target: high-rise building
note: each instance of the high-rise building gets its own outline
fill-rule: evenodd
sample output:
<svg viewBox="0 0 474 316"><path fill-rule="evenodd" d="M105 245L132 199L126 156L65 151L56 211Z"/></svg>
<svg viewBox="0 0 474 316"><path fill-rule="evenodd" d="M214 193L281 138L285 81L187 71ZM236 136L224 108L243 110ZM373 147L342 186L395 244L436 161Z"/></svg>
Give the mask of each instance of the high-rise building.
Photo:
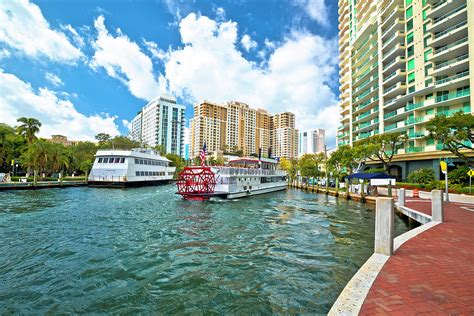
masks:
<svg viewBox="0 0 474 316"><path fill-rule="evenodd" d="M283 157L289 159L294 158L298 156L298 131L295 127L295 115L290 112L285 112L276 114L271 117L270 126L271 144L273 156L279 157Z"/></svg>
<svg viewBox="0 0 474 316"><path fill-rule="evenodd" d="M324 152L325 138L325 129L317 129L313 130L304 131L299 133L299 156L306 154L311 154L320 153Z"/></svg>
<svg viewBox="0 0 474 316"><path fill-rule="evenodd" d="M130 136L132 140L138 141L147 146L153 147L161 145L166 153L174 153L184 158L184 137L185 115L185 106L176 103L176 99L170 96L161 96L154 99L144 106L131 122L131 131Z"/></svg>
<svg viewBox="0 0 474 316"><path fill-rule="evenodd" d="M351 144L377 134L400 132L405 133L409 139L405 147L396 153L392 172L405 179L408 173L420 167L429 167L439 171L438 163L443 144L438 143L427 137L426 124L434 116L443 114L450 116L456 112L473 113L473 97L470 93L470 88L474 83L474 78L469 72L474 64L474 43L474 1L466 0L393 0L389 1L361 0L339 0L340 91L341 125L338 129L337 138L337 145Z"/></svg>
<svg viewBox="0 0 474 316"><path fill-rule="evenodd" d="M190 157L197 157L205 142L208 152L229 152L242 151L243 155L247 155L258 154L260 147L262 150L262 155L266 155L270 146L274 144L271 139L272 116L265 110L260 109L256 110L251 108L247 104L240 102L232 101L225 104L218 104L206 101L194 105L194 116L191 123ZM289 113L285 117L291 114L292 118L293 130L294 128L294 115ZM282 146L286 149L288 146L286 143ZM276 156L275 151L272 152ZM288 139L284 137L282 139Z"/></svg>

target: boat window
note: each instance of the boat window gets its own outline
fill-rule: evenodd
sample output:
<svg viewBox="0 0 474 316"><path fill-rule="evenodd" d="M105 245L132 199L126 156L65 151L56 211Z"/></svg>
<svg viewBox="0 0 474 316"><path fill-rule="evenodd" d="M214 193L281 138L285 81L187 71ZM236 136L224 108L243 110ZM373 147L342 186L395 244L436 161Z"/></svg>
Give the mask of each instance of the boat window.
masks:
<svg viewBox="0 0 474 316"><path fill-rule="evenodd" d="M169 177L170 176L174 175L174 172L168 172Z"/></svg>
<svg viewBox="0 0 474 316"><path fill-rule="evenodd" d="M140 172L138 171L136 171L136 176L140 176Z"/></svg>
<svg viewBox="0 0 474 316"><path fill-rule="evenodd" d="M98 158L98 163L102 163L103 158Z"/></svg>
<svg viewBox="0 0 474 316"><path fill-rule="evenodd" d="M125 158L120 158L120 163L125 163Z"/></svg>
<svg viewBox="0 0 474 316"><path fill-rule="evenodd" d="M141 176L145 176L145 175L144 171L141 171L140 174Z"/></svg>
<svg viewBox="0 0 474 316"><path fill-rule="evenodd" d="M103 163L108 163L108 158L103 158Z"/></svg>
<svg viewBox="0 0 474 316"><path fill-rule="evenodd" d="M120 158L117 157L117 159L116 157L114 163L120 163Z"/></svg>
<svg viewBox="0 0 474 316"><path fill-rule="evenodd" d="M148 171L144 171L144 175L147 176L148 176Z"/></svg>
<svg viewBox="0 0 474 316"><path fill-rule="evenodd" d="M135 159L135 164L139 164L139 159Z"/></svg>
<svg viewBox="0 0 474 316"><path fill-rule="evenodd" d="M144 162L141 158L139 163L141 164L144 164Z"/></svg>

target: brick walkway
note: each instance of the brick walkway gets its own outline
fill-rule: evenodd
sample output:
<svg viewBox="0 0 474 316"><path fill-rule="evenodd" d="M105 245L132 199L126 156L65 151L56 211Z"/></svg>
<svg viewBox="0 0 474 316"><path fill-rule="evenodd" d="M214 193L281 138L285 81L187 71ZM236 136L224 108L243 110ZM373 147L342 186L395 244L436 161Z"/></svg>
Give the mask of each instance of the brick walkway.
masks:
<svg viewBox="0 0 474 316"><path fill-rule="evenodd" d="M378 275L365 300L360 311L360 315L378 315L382 314L403 315L425 314L430 315L436 314L447 315L474 315L474 212L462 208L465 207L474 209L473 205L453 203L444 203L445 223L439 224L404 243L386 263ZM408 198L405 205L410 208L431 215L431 203Z"/></svg>

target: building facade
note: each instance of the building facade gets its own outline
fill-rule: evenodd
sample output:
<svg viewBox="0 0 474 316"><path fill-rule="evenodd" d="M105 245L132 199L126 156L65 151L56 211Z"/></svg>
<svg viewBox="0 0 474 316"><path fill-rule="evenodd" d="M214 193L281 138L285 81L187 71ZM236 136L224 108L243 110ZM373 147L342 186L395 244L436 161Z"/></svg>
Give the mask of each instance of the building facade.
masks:
<svg viewBox="0 0 474 316"><path fill-rule="evenodd" d="M270 134L271 138L271 144L273 155L276 157L283 157L289 159L294 158L298 156L298 131L295 127L295 115L290 112L285 112L276 114L271 117L271 130Z"/></svg>
<svg viewBox="0 0 474 316"><path fill-rule="evenodd" d="M474 78L470 73L474 63L474 43L474 1L466 0L393 0L389 1L361 0L339 0L340 91L340 105L341 123L337 135L337 146L353 143L378 134L398 132L406 133L408 140L407 144L397 152L394 158L393 174L405 180L408 173L420 167L434 168L439 175L439 158L449 154L442 151L443 145L427 138L426 123L435 116L443 114L449 116L457 112L473 113L473 97L470 93L470 88L474 83Z"/></svg>
<svg viewBox="0 0 474 316"><path fill-rule="evenodd" d="M250 108L247 104L240 102L232 101L225 104L219 104L207 101L194 105L194 115L190 125L191 132L190 147L190 157L197 157L205 142L209 153L225 152L232 152L241 151L243 155L258 155L259 149L262 148L262 155L266 156L270 147L274 147L274 143L271 137L272 121L272 117L266 110ZM288 137L281 136L279 139L286 140ZM294 114L292 120L294 130ZM274 150L272 155L277 156ZM287 144L282 147L286 148ZM292 152L288 150L284 152Z"/></svg>
<svg viewBox="0 0 474 316"><path fill-rule="evenodd" d="M73 146L79 143L79 141L69 140L68 139L66 136L60 135L52 135L50 139L47 140L50 142L55 143L59 143L65 146L65 147L69 146Z"/></svg>
<svg viewBox="0 0 474 316"><path fill-rule="evenodd" d="M299 156L306 154L324 153L325 139L325 129L317 129L313 130L304 131L299 133Z"/></svg>
<svg viewBox="0 0 474 316"><path fill-rule="evenodd" d="M166 153L172 153L184 157L184 138L185 116L185 106L177 104L175 99L170 96L161 96L154 99L144 106L131 122L131 127L130 136L132 140L138 141L147 146L153 147L161 145Z"/></svg>

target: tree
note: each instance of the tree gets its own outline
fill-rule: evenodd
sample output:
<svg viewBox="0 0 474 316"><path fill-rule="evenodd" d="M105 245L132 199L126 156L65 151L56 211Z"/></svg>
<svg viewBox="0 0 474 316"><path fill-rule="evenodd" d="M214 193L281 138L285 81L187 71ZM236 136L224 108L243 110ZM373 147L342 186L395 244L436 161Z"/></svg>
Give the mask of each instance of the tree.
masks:
<svg viewBox="0 0 474 316"><path fill-rule="evenodd" d="M280 163L280 169L287 171L287 173L289 173L291 166L291 162L287 159L283 157L280 160L279 165Z"/></svg>
<svg viewBox="0 0 474 316"><path fill-rule="evenodd" d="M179 155L171 153L170 153L166 155L167 160L168 159L172 161L171 162L170 165L176 167L176 171L175 174L183 170L185 165L185 163L184 159L179 156Z"/></svg>
<svg viewBox="0 0 474 316"><path fill-rule="evenodd" d="M162 145L157 145L153 148L156 152L160 153L161 156L165 156L166 154L166 148Z"/></svg>
<svg viewBox="0 0 474 316"><path fill-rule="evenodd" d="M48 152L49 156L48 158L52 173L53 172L62 172L66 168L68 168L70 162L68 153L62 144L49 143L48 146Z"/></svg>
<svg viewBox="0 0 474 316"><path fill-rule="evenodd" d="M88 179L88 174L89 172L92 168L93 164L93 160L91 160L87 159L79 163L79 170L85 174L85 180L87 183Z"/></svg>
<svg viewBox="0 0 474 316"><path fill-rule="evenodd" d="M38 137L36 137L36 133L38 133L42 124L41 123L38 119L22 117L16 120L22 124L17 127L17 130L19 134L26 138L26 139L29 145L30 144Z"/></svg>
<svg viewBox="0 0 474 316"><path fill-rule="evenodd" d="M337 171L342 173L345 167L347 174L352 174L354 170L360 168L359 164L361 163L361 153L360 148L354 148L349 145L338 146L337 150L333 152L328 160L328 167L333 169Z"/></svg>
<svg viewBox="0 0 474 316"><path fill-rule="evenodd" d="M0 167L3 166L5 167L12 159L13 148L13 144L15 137L15 129L10 126L4 123L0 123Z"/></svg>
<svg viewBox="0 0 474 316"><path fill-rule="evenodd" d="M367 139L357 143L355 147L358 147L354 150L356 151L355 157L356 155L359 160L363 160L380 161L382 164L384 169L388 174L391 164L392 160L397 151L404 146L408 139L406 134L402 133L386 133L388 134L375 135L368 138Z"/></svg>
<svg viewBox="0 0 474 316"><path fill-rule="evenodd" d="M71 151L71 157L70 166L75 170L81 170L80 165L83 162L88 160L90 161L94 161L94 157L97 151L98 147L94 143L87 141L83 142L80 142L73 146L69 147Z"/></svg>
<svg viewBox="0 0 474 316"><path fill-rule="evenodd" d="M435 117L427 123L426 128L429 132L428 138L430 137L437 140L438 144L443 144L443 148L448 151L449 151L464 161L467 165L474 166L474 160L466 155L466 151L470 151L474 150L474 116L469 113L465 114L460 111L449 117L443 114Z"/></svg>
<svg viewBox="0 0 474 316"><path fill-rule="evenodd" d="M99 143L99 145L102 145L110 141L111 140L111 136L109 134L105 133L100 133L96 135L95 138Z"/></svg>

